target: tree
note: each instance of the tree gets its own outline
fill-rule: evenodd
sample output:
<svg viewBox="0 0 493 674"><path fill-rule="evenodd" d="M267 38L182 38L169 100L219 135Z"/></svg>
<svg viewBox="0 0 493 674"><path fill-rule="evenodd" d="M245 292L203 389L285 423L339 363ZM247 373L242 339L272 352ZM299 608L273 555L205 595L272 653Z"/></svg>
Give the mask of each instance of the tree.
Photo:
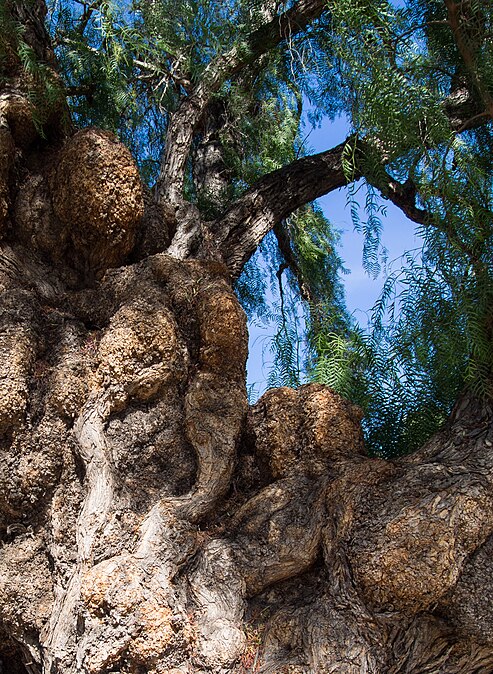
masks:
<svg viewBox="0 0 493 674"><path fill-rule="evenodd" d="M489 85L491 13L490 3L419 0L400 10L383 1L213 4L152 2L116 7L103 1L45 4L44 0L6 0L1 7L0 179L2 363L0 409L1 451L0 654L3 670L16 673L203 672L490 672L493 667L492 549L493 543L491 360L491 94ZM327 270L333 299L341 304L326 253L317 264L306 249L321 251L325 233L311 201L361 177L420 224L429 236L422 276L409 272L421 293L417 324L403 321L397 334L410 358L431 373L437 396L453 379L457 400L446 424L417 451L401 459L368 458L361 435L361 409L322 384L271 390L249 409L245 389L246 321L232 285L271 229L286 265L308 307L315 347L324 355L320 334L350 338L342 311L326 311L320 269ZM297 137L302 92L328 113L351 112L355 132L344 144L306 157ZM469 369L459 381L440 362L452 344Z"/></svg>

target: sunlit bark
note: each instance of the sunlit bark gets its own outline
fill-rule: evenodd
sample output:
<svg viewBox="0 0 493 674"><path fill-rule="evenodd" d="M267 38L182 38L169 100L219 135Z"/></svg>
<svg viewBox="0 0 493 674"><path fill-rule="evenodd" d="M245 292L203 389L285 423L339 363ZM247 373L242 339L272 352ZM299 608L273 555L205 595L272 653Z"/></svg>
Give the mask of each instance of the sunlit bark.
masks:
<svg viewBox="0 0 493 674"><path fill-rule="evenodd" d="M200 236L191 247L173 227L173 207L154 203L142 185L130 154L111 134L93 129L71 134L62 104L46 117L44 138L33 120L19 63L13 58L8 82L2 91L1 167L0 334L0 661L4 672L38 674L310 672L487 674L493 670L493 434L491 405L463 394L445 428L415 455L391 462L367 457L362 439L360 410L322 385L268 391L255 406L248 408L244 373L247 354L246 320L230 284L267 231L297 207L347 182L341 167L342 146L298 161L263 178L214 223L201 222L195 209ZM34 12L34 37L48 66L51 62L42 27L43 4L9 3L21 20L28 5Z"/></svg>

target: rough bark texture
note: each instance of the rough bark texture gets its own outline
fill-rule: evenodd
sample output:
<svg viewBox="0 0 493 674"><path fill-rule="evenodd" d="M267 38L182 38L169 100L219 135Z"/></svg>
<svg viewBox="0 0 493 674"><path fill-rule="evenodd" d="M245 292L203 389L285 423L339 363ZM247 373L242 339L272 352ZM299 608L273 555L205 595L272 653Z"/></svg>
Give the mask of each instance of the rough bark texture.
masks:
<svg viewBox="0 0 493 674"><path fill-rule="evenodd" d="M38 277L42 269L5 244L2 303L2 431L0 596L2 608L1 655L5 671L10 671L79 672L377 672L490 672L493 665L491 582L493 443L490 410L466 398L444 431L413 457L391 462L365 457L358 409L321 385L272 390L247 412L244 378L246 343L245 319L230 287L226 268L216 262L176 261L163 254L110 271L92 288L55 294L28 289L18 268Z"/></svg>
<svg viewBox="0 0 493 674"><path fill-rule="evenodd" d="M70 135L59 114L46 117L44 139L38 133L22 70L13 56L9 81L0 96L0 323L0 670L14 674L149 674L293 672L489 674L493 669L493 412L488 404L463 395L446 427L414 456L394 461L371 459L364 453L360 410L320 384L269 391L249 410L245 388L246 320L230 285L258 238L295 204L341 182L340 147L271 175L244 196L221 220L204 228L198 259L191 259L188 243L177 256L176 212L154 201L143 188L129 153L112 135L93 129ZM42 2L32 2L25 24L35 28L25 37L43 49ZM23 3L8 3L14 13Z"/></svg>

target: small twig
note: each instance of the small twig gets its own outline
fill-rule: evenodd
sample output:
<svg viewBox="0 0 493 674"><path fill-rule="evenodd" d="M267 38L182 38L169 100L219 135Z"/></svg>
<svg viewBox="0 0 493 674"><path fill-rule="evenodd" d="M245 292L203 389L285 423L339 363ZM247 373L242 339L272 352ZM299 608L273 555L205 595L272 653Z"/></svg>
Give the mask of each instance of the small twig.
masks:
<svg viewBox="0 0 493 674"><path fill-rule="evenodd" d="M392 41L393 47L395 49L398 43L409 36L418 31L429 26L435 25L448 26L448 20L432 20L434 21L429 21L413 26L399 35Z"/></svg>
<svg viewBox="0 0 493 674"><path fill-rule="evenodd" d="M90 4L83 2L79 0L79 4L83 4L84 8L80 21L76 29L77 33L82 37L92 16L93 13L98 7L101 3L101 0L95 0Z"/></svg>
<svg viewBox="0 0 493 674"><path fill-rule="evenodd" d="M282 284L282 275L285 269L289 269L289 264L286 262L280 265L276 274L278 281L279 285L280 297L281 306L280 306L283 325L283 328L286 332L286 321L284 309L284 292Z"/></svg>

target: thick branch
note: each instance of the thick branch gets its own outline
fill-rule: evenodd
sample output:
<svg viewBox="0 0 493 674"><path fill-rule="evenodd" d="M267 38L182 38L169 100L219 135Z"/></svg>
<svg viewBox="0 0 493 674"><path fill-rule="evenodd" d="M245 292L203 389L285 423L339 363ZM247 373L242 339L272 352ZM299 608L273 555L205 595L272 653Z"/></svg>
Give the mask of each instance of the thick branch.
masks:
<svg viewBox="0 0 493 674"><path fill-rule="evenodd" d="M342 187L350 182L343 171L342 158L346 141L328 151L300 159L284 167L265 176L232 205L222 218L212 224L212 229L215 234L223 256L233 277L238 277L244 265L253 253L264 236L280 221L301 206L335 189ZM351 179L356 179L360 176L353 175Z"/></svg>
<svg viewBox="0 0 493 674"><path fill-rule="evenodd" d="M466 243L453 226L448 218L443 219L434 217L430 212L417 206L416 202L418 195L416 187L411 180L401 183L395 180L384 171L385 180L381 180L365 175L366 180L379 190L381 194L395 205L412 221L418 224L434 227L444 232L455 247L460 250L469 260L476 273L482 274L484 270L484 264L474 247Z"/></svg>
<svg viewBox="0 0 493 674"><path fill-rule="evenodd" d="M296 209L363 176L411 220L421 225L436 225L429 213L416 205L417 192L412 182L400 183L385 173L385 182L375 182L372 176L366 175L362 162L356 161L357 168L349 179L342 169L342 157L347 141L327 151L298 160L263 177L232 205L222 218L218 219L212 226L224 258L232 274L236 278L265 235ZM462 118L460 106L451 105L447 112L451 121L451 129L457 134L490 121L489 113L480 113L470 119L466 113ZM364 141L359 141L358 146L363 155L375 151L375 147ZM381 158L384 166L387 159Z"/></svg>
<svg viewBox="0 0 493 674"><path fill-rule="evenodd" d="M357 162L358 168L349 180L342 169L342 156L346 142L322 153L301 159L263 177L232 205L223 217L211 226L217 237L223 256L231 271L236 278L264 236L297 208L317 198L360 178L365 172L361 162ZM435 225L429 213L416 205L417 191L412 182L400 183L387 175L385 182L379 181L377 185L372 177L365 174L365 178L406 215L411 221L424 225ZM484 112L470 116L471 108L462 100L454 100L450 98L445 101L445 110L450 120L451 130L458 133L480 126L490 121L489 113ZM358 144L363 153L374 152L376 148L361 140ZM381 157L384 166L387 161Z"/></svg>
<svg viewBox="0 0 493 674"><path fill-rule="evenodd" d="M182 201L185 167L195 130L208 103L227 78L241 71L244 67L253 62L284 40L303 31L309 23L321 15L326 7L325 0L300 0L293 7L260 27L225 54L221 55L209 64L199 82L192 93L184 99L175 113L169 125L157 188L157 200L161 203L167 202L177 205Z"/></svg>
<svg viewBox="0 0 493 674"><path fill-rule="evenodd" d="M487 89L478 74L475 50L476 45L471 46L470 36L466 34L467 24L467 19L465 15L468 10L479 15L479 10L473 8L467 3L460 2L456 4L455 0L444 0L448 17L447 21L449 25L459 52L464 62L467 71L471 79L478 91L485 107L491 117L493 117L493 100Z"/></svg>
<svg viewBox="0 0 493 674"><path fill-rule="evenodd" d="M41 62L53 64L54 58L53 52L51 48L50 39L44 22L47 11L45 0L36 0L16 2L12 0L7 0L6 5L6 9L8 13L15 22L23 26L22 40L32 48Z"/></svg>
<svg viewBox="0 0 493 674"><path fill-rule="evenodd" d="M417 192L415 185L411 180L404 183L400 183L385 173L386 182L379 181L375 181L366 176L367 181L378 189L383 196L391 201L396 206L412 221L418 224L427 225L433 224L433 220L429 212L424 209L419 208L416 204Z"/></svg>

